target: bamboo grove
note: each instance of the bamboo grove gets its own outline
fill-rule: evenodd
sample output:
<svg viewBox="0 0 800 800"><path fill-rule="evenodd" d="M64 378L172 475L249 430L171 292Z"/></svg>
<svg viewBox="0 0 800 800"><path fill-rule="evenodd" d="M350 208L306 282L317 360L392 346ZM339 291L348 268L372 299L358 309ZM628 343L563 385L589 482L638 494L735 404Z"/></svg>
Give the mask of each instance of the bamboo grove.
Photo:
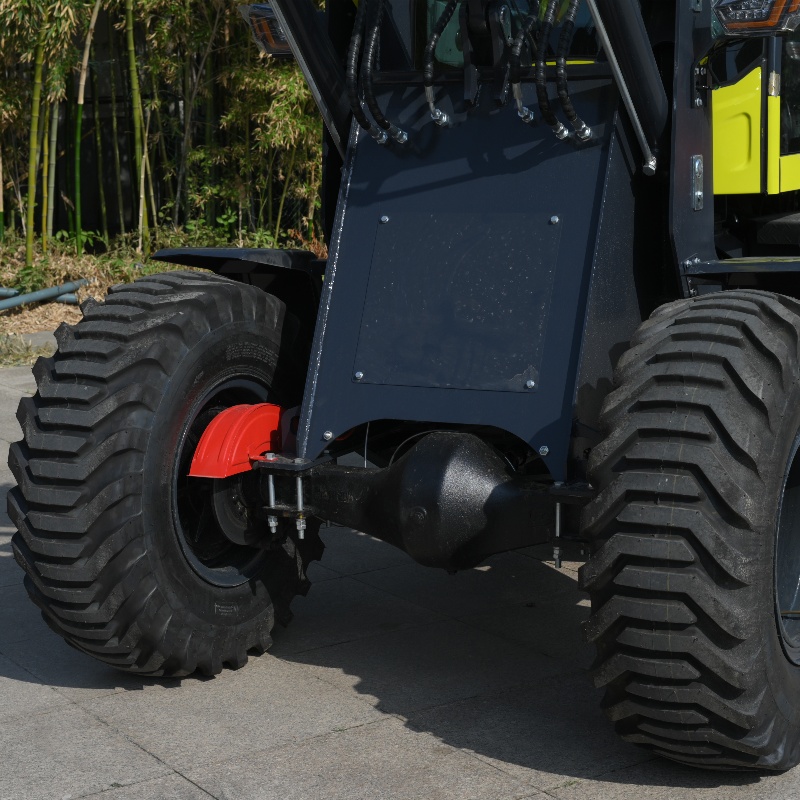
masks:
<svg viewBox="0 0 800 800"><path fill-rule="evenodd" d="M46 253L55 238L73 244L77 253L107 247L120 236L146 254L155 246L182 240L198 244L234 243L270 246L289 239L316 240L321 129L311 98L295 64L261 56L234 2L230 0L0 0L0 243L6 235L24 236L28 266L37 247Z"/></svg>

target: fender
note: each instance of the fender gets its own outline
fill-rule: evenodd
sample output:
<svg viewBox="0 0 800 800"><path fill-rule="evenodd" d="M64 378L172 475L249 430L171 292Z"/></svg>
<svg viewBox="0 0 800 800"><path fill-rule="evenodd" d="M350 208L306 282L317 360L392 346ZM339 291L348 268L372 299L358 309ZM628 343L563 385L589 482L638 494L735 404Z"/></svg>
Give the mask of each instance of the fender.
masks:
<svg viewBox="0 0 800 800"><path fill-rule="evenodd" d="M313 252L293 249L229 248L183 248L179 249L163 249L153 255L153 260L173 264L204 269L240 282L256 286L284 302L288 312L298 320L301 331L309 341L313 337L322 290L326 261L317 258Z"/></svg>

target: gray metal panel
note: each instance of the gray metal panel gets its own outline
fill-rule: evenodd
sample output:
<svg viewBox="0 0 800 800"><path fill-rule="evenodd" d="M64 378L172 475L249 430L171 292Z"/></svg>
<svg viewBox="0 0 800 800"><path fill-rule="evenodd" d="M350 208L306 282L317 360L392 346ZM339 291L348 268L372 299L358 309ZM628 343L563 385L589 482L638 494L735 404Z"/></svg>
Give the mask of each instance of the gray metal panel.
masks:
<svg viewBox="0 0 800 800"><path fill-rule="evenodd" d="M325 448L325 431L337 436L368 420L387 419L493 426L507 430L537 448L547 445L551 454L546 459L554 477L565 477L575 386L587 294L607 170L609 146L617 96L608 79L573 81L574 100L595 132L596 139L588 148L555 140L548 127L522 125L513 106L494 110L490 101L451 128L441 129L430 122L422 93L416 88L388 90L381 100L383 107L411 133L411 146L399 150L381 147L354 131L339 204L298 435L299 456L313 459ZM414 213L435 215L445 212L459 216L520 215L528 232L528 251L537 252L552 246L552 232L541 224L555 215L561 217L561 244L553 277L551 308L544 333L538 386L531 392L507 392L435 388L441 377L429 374L426 387L379 385L355 380L354 371L380 218ZM430 269L443 255L439 246L422 258ZM510 302L528 303L524 293L510 298ZM444 97L442 107L452 109L452 103ZM536 104L532 91L528 102Z"/></svg>
<svg viewBox="0 0 800 800"><path fill-rule="evenodd" d="M428 212L397 212L378 227L354 370L363 374L365 383L405 386L527 392L529 380L538 384L562 224L553 224L543 215L533 221L525 214Z"/></svg>

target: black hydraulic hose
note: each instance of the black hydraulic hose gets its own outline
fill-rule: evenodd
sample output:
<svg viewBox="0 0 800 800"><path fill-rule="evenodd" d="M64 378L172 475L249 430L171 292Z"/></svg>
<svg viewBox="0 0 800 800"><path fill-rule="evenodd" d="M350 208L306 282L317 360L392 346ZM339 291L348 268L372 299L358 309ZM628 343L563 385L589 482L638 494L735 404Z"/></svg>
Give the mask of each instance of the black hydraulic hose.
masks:
<svg viewBox="0 0 800 800"><path fill-rule="evenodd" d="M435 53L440 39L451 20L461 0L449 0L445 8L436 23L427 44L424 56L424 86L432 118L438 124L444 126L449 124L448 115L436 106L434 94L434 71Z"/></svg>
<svg viewBox="0 0 800 800"><path fill-rule="evenodd" d="M521 84L521 55L525 40L529 38L532 30L537 20L537 16L532 13L526 17L516 37L511 50L509 62L510 66L509 77L519 116L525 123L532 123L534 119L534 113L524 105Z"/></svg>
<svg viewBox="0 0 800 800"><path fill-rule="evenodd" d="M542 117L546 123L551 127L558 138L563 139L567 138L568 132L566 128L557 118L550 105L547 84L546 66L547 44L555 21L556 7L561 0L549 0L539 37L539 42L536 63L536 88L539 107Z"/></svg>
<svg viewBox="0 0 800 800"><path fill-rule="evenodd" d="M576 19L580 0L570 0L570 4L563 24L556 61L557 81L557 89L562 108L567 119L575 130L578 138L582 141L588 141L591 137L591 130L578 115L574 108L569 91L567 72L567 59L574 36Z"/></svg>
<svg viewBox="0 0 800 800"><path fill-rule="evenodd" d="M386 118L375 96L373 76L379 46L381 26L385 5L385 0L360 0L360 4L368 5L371 11L369 22L365 50L362 60L362 82L364 90L364 97L368 108L378 126L399 143L404 144L408 139L407 133L396 126Z"/></svg>
<svg viewBox="0 0 800 800"><path fill-rule="evenodd" d="M359 65L366 24L366 15L368 4L365 0L360 1L357 12L347 57L346 78L346 86L351 109L358 124L380 143L385 143L387 139L387 134L377 128L373 122L369 119L362 106L358 81Z"/></svg>

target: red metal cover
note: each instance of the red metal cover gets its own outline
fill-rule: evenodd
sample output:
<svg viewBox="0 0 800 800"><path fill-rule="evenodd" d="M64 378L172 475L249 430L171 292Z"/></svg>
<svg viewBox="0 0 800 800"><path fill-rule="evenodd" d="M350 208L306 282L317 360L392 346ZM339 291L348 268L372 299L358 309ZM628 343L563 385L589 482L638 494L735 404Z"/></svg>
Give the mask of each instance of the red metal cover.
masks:
<svg viewBox="0 0 800 800"><path fill-rule="evenodd" d="M224 478L250 470L253 462L258 460L265 452L280 452L280 423L283 410L279 405L266 404L240 405L229 408L215 417L203 434L194 454L189 475L193 477Z"/></svg>

